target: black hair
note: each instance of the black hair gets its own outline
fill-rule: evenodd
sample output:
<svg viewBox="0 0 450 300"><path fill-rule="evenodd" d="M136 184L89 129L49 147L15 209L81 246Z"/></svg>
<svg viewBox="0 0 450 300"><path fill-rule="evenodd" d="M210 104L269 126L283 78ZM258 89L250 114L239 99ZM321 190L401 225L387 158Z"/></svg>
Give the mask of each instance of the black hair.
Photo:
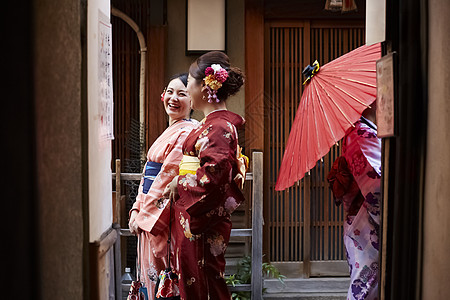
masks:
<svg viewBox="0 0 450 300"><path fill-rule="evenodd" d="M188 73L186 72L182 73L178 73L171 76L169 80L169 84L172 80L176 79L179 79L183 83L185 87L187 87L188 75ZM191 118L194 111L194 110L193 111L191 108L190 113Z"/></svg>
<svg viewBox="0 0 450 300"><path fill-rule="evenodd" d="M169 83L173 80L176 79L180 79L184 85L186 87L187 87L188 73L184 72L186 73L181 73L175 74L172 76L170 78L168 83Z"/></svg>
<svg viewBox="0 0 450 300"><path fill-rule="evenodd" d="M191 64L189 71L192 77L196 79L197 82L201 82L205 77L205 70L213 64L220 64L228 73L228 77L222 85L222 87L217 90L217 96L220 100L224 101L230 96L236 94L244 83L244 74L239 68L235 67L231 67L228 56L224 53L220 51L211 51L199 57L195 62Z"/></svg>

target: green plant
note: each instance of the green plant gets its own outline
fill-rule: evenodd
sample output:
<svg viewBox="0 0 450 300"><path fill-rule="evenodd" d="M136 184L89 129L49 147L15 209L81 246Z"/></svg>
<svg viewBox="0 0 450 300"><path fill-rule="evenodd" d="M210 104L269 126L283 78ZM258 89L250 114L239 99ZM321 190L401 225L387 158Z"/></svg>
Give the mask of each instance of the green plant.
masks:
<svg viewBox="0 0 450 300"><path fill-rule="evenodd" d="M251 256L246 256L240 260L237 266L237 270L236 274L231 275L225 278L227 284L230 285L235 286L238 284L251 284L251 273L252 261ZM264 276L271 277L277 279L284 284L284 280L286 277L280 273L276 267L269 263L262 263L262 271ZM232 300L250 300L251 296L250 292L232 292ZM263 289L263 293L266 291Z"/></svg>

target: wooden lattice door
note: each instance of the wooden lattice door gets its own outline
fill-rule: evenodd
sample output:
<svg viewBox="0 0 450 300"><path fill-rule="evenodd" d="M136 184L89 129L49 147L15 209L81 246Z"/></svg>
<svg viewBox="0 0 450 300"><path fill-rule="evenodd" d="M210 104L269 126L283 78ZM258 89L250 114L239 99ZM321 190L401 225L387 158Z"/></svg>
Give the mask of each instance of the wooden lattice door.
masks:
<svg viewBox="0 0 450 300"><path fill-rule="evenodd" d="M282 192L274 191L275 184L289 134L302 94L302 69L317 59L322 65L364 44L364 23L348 22L344 23L320 21L296 21L294 22L266 22L265 29L265 152L267 153L265 165L266 183L266 223L265 241L270 261L275 264L283 271L291 275L297 274L304 277L315 276L348 276L348 270L342 236L343 228L343 214L342 207L335 207L326 179L333 162L340 154L340 146L334 146L326 156L300 181L292 187Z"/></svg>

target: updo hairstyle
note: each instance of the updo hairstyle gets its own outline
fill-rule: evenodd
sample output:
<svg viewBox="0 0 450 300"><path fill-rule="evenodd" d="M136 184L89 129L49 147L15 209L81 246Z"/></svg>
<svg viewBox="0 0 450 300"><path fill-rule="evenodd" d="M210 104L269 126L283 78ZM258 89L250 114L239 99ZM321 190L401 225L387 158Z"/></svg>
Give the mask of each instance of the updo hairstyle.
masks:
<svg viewBox="0 0 450 300"><path fill-rule="evenodd" d="M211 67L212 64L220 64L228 73L228 77L222 85L222 87L217 90L217 98L223 101L227 100L231 96L235 95L239 91L241 87L244 83L244 74L239 68L235 67L231 67L228 56L224 53L219 51L211 51L201 56L193 63L190 65L189 72L192 77L196 79L197 83L201 83L205 76L205 71L207 67Z"/></svg>

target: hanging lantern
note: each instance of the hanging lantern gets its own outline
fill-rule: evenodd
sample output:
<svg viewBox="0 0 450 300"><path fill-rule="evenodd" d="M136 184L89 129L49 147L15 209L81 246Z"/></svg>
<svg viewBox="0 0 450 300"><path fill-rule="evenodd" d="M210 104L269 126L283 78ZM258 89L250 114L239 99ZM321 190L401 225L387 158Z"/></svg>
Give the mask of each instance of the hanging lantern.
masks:
<svg viewBox="0 0 450 300"><path fill-rule="evenodd" d="M325 6L325 10L326 10L334 12L347 12L356 11L357 9L356 3L355 0L326 0Z"/></svg>
<svg viewBox="0 0 450 300"><path fill-rule="evenodd" d="M325 9L326 10L335 12L340 11L342 10L343 2L342 0L326 0Z"/></svg>

